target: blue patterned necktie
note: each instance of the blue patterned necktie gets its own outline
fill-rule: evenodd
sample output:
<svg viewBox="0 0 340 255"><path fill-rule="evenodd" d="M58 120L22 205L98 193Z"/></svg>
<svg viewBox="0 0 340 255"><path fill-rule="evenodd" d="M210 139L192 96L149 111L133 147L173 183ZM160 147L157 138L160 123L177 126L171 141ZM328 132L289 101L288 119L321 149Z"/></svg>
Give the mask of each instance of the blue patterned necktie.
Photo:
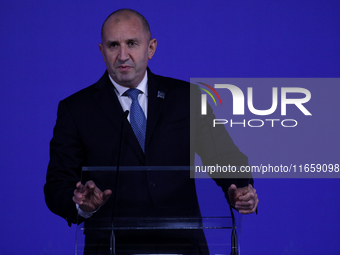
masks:
<svg viewBox="0 0 340 255"><path fill-rule="evenodd" d="M144 153L145 142L146 124L146 118L142 109L138 101L138 96L140 92L140 90L133 88L131 88L125 92L132 99L132 103L130 109L130 123L138 141Z"/></svg>

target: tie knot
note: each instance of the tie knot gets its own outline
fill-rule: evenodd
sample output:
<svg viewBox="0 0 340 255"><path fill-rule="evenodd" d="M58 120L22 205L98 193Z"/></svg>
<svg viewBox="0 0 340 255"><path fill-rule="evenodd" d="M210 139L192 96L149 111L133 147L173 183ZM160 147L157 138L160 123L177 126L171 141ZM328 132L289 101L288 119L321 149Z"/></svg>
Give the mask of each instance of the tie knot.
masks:
<svg viewBox="0 0 340 255"><path fill-rule="evenodd" d="M135 88L131 88L127 90L126 93L132 100L137 100L138 98L138 96L140 92L140 90Z"/></svg>

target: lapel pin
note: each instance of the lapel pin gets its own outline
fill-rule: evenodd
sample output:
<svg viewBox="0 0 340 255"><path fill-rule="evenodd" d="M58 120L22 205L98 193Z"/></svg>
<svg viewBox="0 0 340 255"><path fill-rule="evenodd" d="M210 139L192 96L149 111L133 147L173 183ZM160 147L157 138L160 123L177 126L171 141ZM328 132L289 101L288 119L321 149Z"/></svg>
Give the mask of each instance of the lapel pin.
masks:
<svg viewBox="0 0 340 255"><path fill-rule="evenodd" d="M158 91L157 97L160 98L164 99L165 97L165 92L161 91Z"/></svg>

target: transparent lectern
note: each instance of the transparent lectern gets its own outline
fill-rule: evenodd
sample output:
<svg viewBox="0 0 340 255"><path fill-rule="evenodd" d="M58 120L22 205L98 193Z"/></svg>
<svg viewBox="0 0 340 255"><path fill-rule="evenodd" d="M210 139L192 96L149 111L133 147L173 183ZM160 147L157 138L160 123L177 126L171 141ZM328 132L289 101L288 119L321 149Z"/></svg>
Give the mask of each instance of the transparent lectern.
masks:
<svg viewBox="0 0 340 255"><path fill-rule="evenodd" d="M173 166L151 167L132 167L120 166L117 172L117 167L82 167L82 184L90 180L94 181L99 189L103 190L110 189L112 194L107 202L88 219L78 216L75 251L75 255L92 254L205 254L240 254L236 233L240 234L242 215L230 209L224 210L222 215L216 215L212 207L217 206L213 200L214 194L210 194L212 203L208 202L209 212L201 215L196 196L196 190L200 189L204 191L206 181L211 181L211 179L202 179L197 183L190 175L190 167Z"/></svg>

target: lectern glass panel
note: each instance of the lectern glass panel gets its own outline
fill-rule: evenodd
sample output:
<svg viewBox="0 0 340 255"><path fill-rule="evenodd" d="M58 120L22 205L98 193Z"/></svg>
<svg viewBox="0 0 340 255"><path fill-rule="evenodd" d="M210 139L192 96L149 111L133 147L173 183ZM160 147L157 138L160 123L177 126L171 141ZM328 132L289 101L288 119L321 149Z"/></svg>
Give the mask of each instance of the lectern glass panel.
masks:
<svg viewBox="0 0 340 255"><path fill-rule="evenodd" d="M89 218L82 218L78 212L78 224L76 238L75 254L196 254L230 254L233 228L233 221L229 209L224 211L222 216L213 211L202 215L198 205L196 193L196 184L195 179L190 178L190 167L120 167L118 173L116 167L84 167L82 173L82 184L92 180L101 191L110 189L112 193L108 201ZM241 228L242 216L234 211L235 215L234 229L239 233ZM199 185L204 185L204 181L200 180ZM213 198L215 194L208 194ZM238 243L236 238L233 243Z"/></svg>

